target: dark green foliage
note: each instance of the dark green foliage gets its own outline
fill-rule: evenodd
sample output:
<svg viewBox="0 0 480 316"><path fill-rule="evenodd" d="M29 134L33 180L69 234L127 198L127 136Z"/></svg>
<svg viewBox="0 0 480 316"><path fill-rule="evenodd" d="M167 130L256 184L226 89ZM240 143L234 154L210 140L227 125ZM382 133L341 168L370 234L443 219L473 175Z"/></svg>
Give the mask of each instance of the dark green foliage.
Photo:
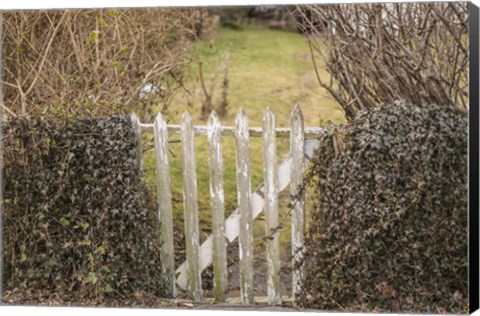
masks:
<svg viewBox="0 0 480 316"><path fill-rule="evenodd" d="M328 310L407 312L468 312L467 256L467 115L464 111L443 107L431 106L422 108L399 102L394 105L376 108L368 112L361 112L346 126L336 128L322 139L322 147L312 168L310 181L315 188L317 204L312 212L312 222L307 242L305 285L299 299L304 307Z"/></svg>
<svg viewBox="0 0 480 316"><path fill-rule="evenodd" d="M136 142L130 119L126 117L114 117L107 119L68 120L62 123L54 123L45 119L30 119L22 117L11 120L6 125L4 135L5 154L4 235L3 241L5 262L4 273L5 292L43 293L43 299L55 298L64 303L100 304L106 300L123 299L134 293L145 293L162 297L170 296L162 279L159 256L158 221L148 193L136 168Z"/></svg>

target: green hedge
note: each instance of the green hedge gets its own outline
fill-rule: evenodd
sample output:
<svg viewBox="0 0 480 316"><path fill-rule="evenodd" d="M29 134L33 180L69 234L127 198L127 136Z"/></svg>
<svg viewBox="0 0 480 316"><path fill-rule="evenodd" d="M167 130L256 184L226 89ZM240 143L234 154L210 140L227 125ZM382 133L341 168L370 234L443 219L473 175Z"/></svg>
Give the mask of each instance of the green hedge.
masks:
<svg viewBox="0 0 480 316"><path fill-rule="evenodd" d="M302 306L327 310L406 312L466 312L468 307L467 252L467 112L438 106L419 107L399 102L391 106L384 106L368 112L360 112L348 125L335 128L324 137L308 180L314 186L316 205L312 211L312 221L307 240L305 284L299 298Z"/></svg>
<svg viewBox="0 0 480 316"><path fill-rule="evenodd" d="M159 255L160 243L155 208L136 168L136 142L130 117L115 117L104 119L80 119L54 123L47 119L32 119L21 117L13 119L5 124L4 137L5 158L4 173L4 272L5 295L21 294L22 299L34 303L53 299L60 303L99 304L109 300L125 299L134 294L143 293L163 297L170 296L162 279Z"/></svg>

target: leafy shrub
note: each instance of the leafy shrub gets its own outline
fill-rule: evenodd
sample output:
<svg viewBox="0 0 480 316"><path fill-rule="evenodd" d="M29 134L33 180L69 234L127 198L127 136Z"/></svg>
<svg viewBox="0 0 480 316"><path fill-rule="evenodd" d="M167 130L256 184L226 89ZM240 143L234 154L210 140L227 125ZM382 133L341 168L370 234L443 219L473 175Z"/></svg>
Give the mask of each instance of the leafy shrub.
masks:
<svg viewBox="0 0 480 316"><path fill-rule="evenodd" d="M137 170L136 159L136 140L129 117L114 117L106 119L86 119L70 120L54 124L49 120L20 117L6 123L4 137L5 159L4 228L4 275L5 293L45 293L29 301L34 303L53 298L62 303L100 304L106 300L128 297L135 293L145 293L162 297L170 296L162 279L159 256L158 221L148 193Z"/></svg>
<svg viewBox="0 0 480 316"><path fill-rule="evenodd" d="M312 211L312 221L307 241L305 283L299 298L304 307L332 310L427 312L465 312L468 306L467 259L467 116L464 111L439 106L419 107L401 102L391 105L360 112L347 126L337 127L324 137L310 175L310 182L315 188L317 204Z"/></svg>

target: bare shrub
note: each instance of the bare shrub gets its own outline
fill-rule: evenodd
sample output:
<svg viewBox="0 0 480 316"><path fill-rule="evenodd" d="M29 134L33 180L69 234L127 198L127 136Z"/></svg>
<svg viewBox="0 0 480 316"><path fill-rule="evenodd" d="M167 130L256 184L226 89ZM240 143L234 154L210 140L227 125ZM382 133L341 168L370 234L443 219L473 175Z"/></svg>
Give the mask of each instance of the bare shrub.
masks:
<svg viewBox="0 0 480 316"><path fill-rule="evenodd" d="M307 36L319 82L345 110L347 119L352 119L357 111L371 108L403 99L418 105L425 104L436 104L464 109L468 107L468 10L466 2L438 3L405 3L321 5L307 5L297 6L294 13L300 27ZM331 79L327 81L320 78L319 60L323 61Z"/></svg>
<svg viewBox="0 0 480 316"><path fill-rule="evenodd" d="M228 100L229 84L229 74L230 58L230 53L228 52L224 55L223 60L223 71L222 90L220 103L217 108L216 111L220 117L225 117L227 113L228 109L229 99Z"/></svg>
<svg viewBox="0 0 480 316"><path fill-rule="evenodd" d="M193 82L187 87L184 88L188 95L188 102L189 106L195 106L196 100L200 100L200 118L204 120L207 119L210 113L215 110L220 117L224 117L227 115L229 100L228 96L229 90L229 73L231 57L230 47L220 53L220 58L214 62L213 68L206 72L205 71L205 60L198 55L195 58L195 63L196 68L193 74ZM219 96L215 90L218 86L218 82L219 76L222 76L221 87L220 85L221 92ZM209 76L209 71L211 72Z"/></svg>
<svg viewBox="0 0 480 316"><path fill-rule="evenodd" d="M4 14L4 74L5 106L15 114L36 114L48 112L64 116L72 114L86 116L128 112L141 109L140 117L149 115L149 106L152 102L163 104L163 111L167 108L173 94L182 87L183 66L189 62L185 53L189 43L201 33L205 18L204 9L139 9L97 10L35 11L10 12Z"/></svg>

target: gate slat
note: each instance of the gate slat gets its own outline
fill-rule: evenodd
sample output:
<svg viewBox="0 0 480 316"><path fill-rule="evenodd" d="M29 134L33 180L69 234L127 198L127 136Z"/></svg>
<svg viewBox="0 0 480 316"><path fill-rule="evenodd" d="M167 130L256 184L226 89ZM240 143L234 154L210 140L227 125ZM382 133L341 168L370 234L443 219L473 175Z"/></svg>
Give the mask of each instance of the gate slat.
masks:
<svg viewBox="0 0 480 316"><path fill-rule="evenodd" d="M174 274L174 248L172 210L172 201L168 149L168 132L167 125L162 114L158 113L154 123L154 139L156 159L156 175L157 193L158 215L161 225L160 235L162 244L161 249L161 262L163 274L174 296L176 295L175 277Z"/></svg>
<svg viewBox="0 0 480 316"><path fill-rule="evenodd" d="M276 144L275 121L275 117L270 108L267 108L263 120L263 150L265 193L265 205L266 233L267 238L266 243L268 272L267 279L267 283L268 305L281 305L280 272L280 248L278 212L277 162L276 161L277 157Z"/></svg>
<svg viewBox="0 0 480 316"><path fill-rule="evenodd" d="M242 304L254 304L253 269L253 244L252 221L251 189L249 151L249 142L248 119L244 110L240 109L237 114L236 119L236 159L237 179L238 205L240 217L239 222L239 248L240 270L240 276L241 298Z"/></svg>
<svg viewBox="0 0 480 316"><path fill-rule="evenodd" d="M212 220L213 250L212 255L214 274L214 280L215 300L221 302L225 301L225 294L227 290L227 271L226 250L227 242L225 234L224 194L223 179L223 171L222 150L220 126L220 122L216 113L213 110L208 119L209 166L210 170L210 191L212 214Z"/></svg>
<svg viewBox="0 0 480 316"><path fill-rule="evenodd" d="M304 163L304 124L303 115L298 105L294 109L291 116L291 123L290 146L292 163L291 164L291 184L292 222L291 236L292 240L292 264L293 268L292 275L292 299L295 304L295 296L300 290L304 269L302 262L303 256L305 221L305 216L304 197L299 197L303 179Z"/></svg>
<svg viewBox="0 0 480 316"><path fill-rule="evenodd" d="M184 171L183 169L184 191L185 225L186 253L187 259L187 267L189 282L189 291L194 301L202 301L202 290L201 271L199 265L199 227L197 186L194 151L194 137L192 121L191 117L188 112L184 112L182 120L181 139L182 144Z"/></svg>

